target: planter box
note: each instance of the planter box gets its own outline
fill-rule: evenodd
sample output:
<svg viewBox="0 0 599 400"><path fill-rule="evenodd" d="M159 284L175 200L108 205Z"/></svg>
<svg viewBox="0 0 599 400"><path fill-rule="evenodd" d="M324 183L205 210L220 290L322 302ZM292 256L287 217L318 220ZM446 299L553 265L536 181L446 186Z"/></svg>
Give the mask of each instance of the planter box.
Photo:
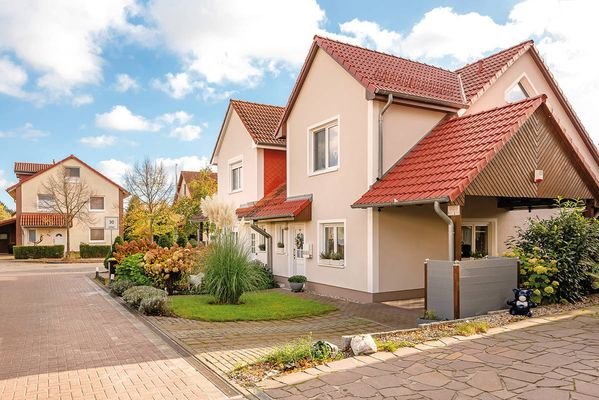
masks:
<svg viewBox="0 0 599 400"><path fill-rule="evenodd" d="M299 282L288 282L291 290L293 292L300 292L303 290L304 284L305 283Z"/></svg>
<svg viewBox="0 0 599 400"><path fill-rule="evenodd" d="M324 259L319 259L318 263L321 265L330 266L340 267L344 266L344 260L340 260Z"/></svg>

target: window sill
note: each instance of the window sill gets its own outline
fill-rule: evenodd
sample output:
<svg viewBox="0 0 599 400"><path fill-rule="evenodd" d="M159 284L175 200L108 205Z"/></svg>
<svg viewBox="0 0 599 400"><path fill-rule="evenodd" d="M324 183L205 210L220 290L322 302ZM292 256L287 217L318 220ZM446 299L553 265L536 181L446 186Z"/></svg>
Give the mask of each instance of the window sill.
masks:
<svg viewBox="0 0 599 400"><path fill-rule="evenodd" d="M318 265L327 267L344 268L345 264L344 260L335 260L319 259L318 261Z"/></svg>
<svg viewBox="0 0 599 400"><path fill-rule="evenodd" d="M243 191L243 189L235 189L237 190L233 190L229 192L229 194L233 194L238 193Z"/></svg>
<svg viewBox="0 0 599 400"><path fill-rule="evenodd" d="M96 213L102 213L106 211L103 209L99 210L101 209L90 209L89 212Z"/></svg>
<svg viewBox="0 0 599 400"><path fill-rule="evenodd" d="M339 169L338 165L337 167L324 169L323 170L313 171L312 172L307 175L309 176L316 176L330 173L335 172L339 170Z"/></svg>

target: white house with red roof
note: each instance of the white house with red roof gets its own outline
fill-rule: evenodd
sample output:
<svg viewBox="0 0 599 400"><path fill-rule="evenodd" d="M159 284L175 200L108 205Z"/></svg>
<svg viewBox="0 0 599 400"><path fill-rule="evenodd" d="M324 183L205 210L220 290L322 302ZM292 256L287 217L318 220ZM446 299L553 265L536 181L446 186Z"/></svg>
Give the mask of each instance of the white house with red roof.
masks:
<svg viewBox="0 0 599 400"><path fill-rule="evenodd" d="M80 243L110 245L112 238L122 234L123 226L123 201L129 194L126 190L75 156L71 155L62 160L52 163L15 162L14 171L19 181L6 190L16 202L16 211L12 235L15 245L44 245L65 244L66 236L66 227L64 215L53 213L48 205L53 200L49 194L44 192L44 188L51 176L64 171L75 184L81 182L88 186L90 194L87 213L90 217L83 221L76 218L70 230L72 251L78 251ZM106 229L106 217L118 222L118 230L113 231Z"/></svg>
<svg viewBox="0 0 599 400"><path fill-rule="evenodd" d="M549 216L556 197L585 200L588 214L594 215L599 197L599 153L530 40L452 71L316 36L276 128L266 132L286 147L286 184L269 192L260 183L265 170L244 174L244 185L257 187L241 197L220 188L220 182L231 185L236 155L258 146L245 131L245 141L223 128L216 150L228 148L224 170L219 164L219 194L241 206L238 213L246 224L257 226L272 242L266 253L275 253L270 264L279 280L300 273L308 276L308 289L325 294L367 302L423 297L425 259L458 260L464 258L501 255L507 248L506 241L530 216ZM222 127L229 123L232 105ZM279 242L285 250L279 258Z"/></svg>

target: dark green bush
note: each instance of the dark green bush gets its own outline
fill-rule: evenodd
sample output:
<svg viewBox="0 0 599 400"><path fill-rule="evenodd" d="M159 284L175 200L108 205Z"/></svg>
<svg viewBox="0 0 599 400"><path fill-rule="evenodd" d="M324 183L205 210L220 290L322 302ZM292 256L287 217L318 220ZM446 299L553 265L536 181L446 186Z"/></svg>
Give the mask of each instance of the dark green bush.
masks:
<svg viewBox="0 0 599 400"><path fill-rule="evenodd" d="M249 248L238 242L234 235L230 234L222 234L216 238L208 249L206 256L204 260L206 271L204 279L206 291L213 296L218 304L239 304L240 297L245 292L254 290L262 285L263 275L255 268L251 266L249 257L250 253Z"/></svg>
<svg viewBox="0 0 599 400"><path fill-rule="evenodd" d="M188 241L186 237L184 236L178 236L176 242L179 247L186 247L188 243Z"/></svg>
<svg viewBox="0 0 599 400"><path fill-rule="evenodd" d="M125 257L122 263L116 266L116 280L124 280L129 281L136 285L148 286L153 284L152 279L146 275L144 268L144 254L140 253Z"/></svg>
<svg viewBox="0 0 599 400"><path fill-rule="evenodd" d="M115 294L118 296L122 296L125 291L130 288L136 285L131 281L122 279L123 280L115 280L110 283L110 290Z"/></svg>
<svg viewBox="0 0 599 400"><path fill-rule="evenodd" d="M198 246L198 241L195 239L193 238L188 240L189 244L191 244L194 248Z"/></svg>
<svg viewBox="0 0 599 400"><path fill-rule="evenodd" d="M258 260L254 260L250 262L251 267L256 269L262 277L259 282L258 287L257 285L256 290L264 290L273 288L278 287L278 285L274 277L274 276L270 270L265 264Z"/></svg>
<svg viewBox="0 0 599 400"><path fill-rule="evenodd" d="M167 235L160 236L156 242L158 246L162 247L163 248L169 248L173 246L174 242L173 238L171 234L165 234Z"/></svg>
<svg viewBox="0 0 599 400"><path fill-rule="evenodd" d="M49 246L43 245L38 246L14 246L13 249L15 259L29 259L52 258L64 258L64 245L53 245Z"/></svg>
<svg viewBox="0 0 599 400"><path fill-rule="evenodd" d="M584 217L584 203L580 202L557 200L560 207L558 215L545 219L530 219L527 229L520 229L516 237L509 242L510 247L518 253L523 254L536 254L554 264L557 270L551 279L557 280L555 299L570 302L578 301L592 290L592 280L590 274L599 261L599 224L596 220Z"/></svg>
<svg viewBox="0 0 599 400"><path fill-rule="evenodd" d="M109 267L109 260L114 257L114 253L117 249L117 245L121 246L125 243L121 236L117 236L114 240L109 252L105 255L104 261L103 263L105 268L108 269Z"/></svg>
<svg viewBox="0 0 599 400"><path fill-rule="evenodd" d="M91 245L84 243L80 243L80 258L104 258L111 250L111 245Z"/></svg>
<svg viewBox="0 0 599 400"><path fill-rule="evenodd" d="M304 283L308 280L307 279L305 276L301 275L294 275L288 278L288 282L293 283Z"/></svg>

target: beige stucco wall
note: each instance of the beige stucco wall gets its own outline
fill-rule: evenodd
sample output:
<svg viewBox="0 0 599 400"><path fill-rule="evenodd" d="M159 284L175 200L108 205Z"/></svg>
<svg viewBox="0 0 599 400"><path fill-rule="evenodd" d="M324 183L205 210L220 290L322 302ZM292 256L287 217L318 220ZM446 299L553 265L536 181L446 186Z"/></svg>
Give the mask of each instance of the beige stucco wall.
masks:
<svg viewBox="0 0 599 400"><path fill-rule="evenodd" d="M436 126L447 113L414 107L397 104L393 104L387 110L384 115L383 144L383 172L385 172L399 160L403 156L420 140ZM374 113L377 118L385 103L376 101L374 104L375 109Z"/></svg>
<svg viewBox="0 0 599 400"><path fill-rule="evenodd" d="M548 98L547 102L557 120L583 156L597 177L599 177L599 167L592 157L590 152L586 146L567 115L565 110L560 104L556 95L551 89L545 78L530 54L526 53L515 62L470 108L466 110L466 114L472 114L506 104L505 95L518 81L523 80L525 89L528 91L530 96L534 96L542 94L546 94Z"/></svg>
<svg viewBox="0 0 599 400"><path fill-rule="evenodd" d="M353 210L349 206L368 189L367 165L368 131L368 101L365 100L365 89L337 63L319 49L287 122L287 136L288 194L292 196L308 194L313 194L312 213L312 220L305 223L305 250L312 246L313 258L305 260L307 277L309 281L364 291L368 291L367 276L367 240L366 236L367 214L365 210ZM308 168L308 142L309 128L335 118L339 119L339 167L336 171L309 177ZM345 221L346 241L345 268L318 265L318 223L322 220ZM277 265L277 270L285 269Z"/></svg>
<svg viewBox="0 0 599 400"><path fill-rule="evenodd" d="M448 231L447 224L439 218L434 211L432 205L423 205L398 208L385 208L379 214L379 247L380 261L378 281L379 292L398 291L423 288L423 267L425 259L448 259Z"/></svg>
<svg viewBox="0 0 599 400"><path fill-rule="evenodd" d="M255 148L254 143L238 115L232 108L229 119L224 129L217 157L218 183L218 196L221 198L233 203L236 208L244 204L257 201L262 197L263 175L259 166L259 151ZM242 160L242 190L235 192L231 192L230 173L230 165L238 160Z"/></svg>
<svg viewBox="0 0 599 400"><path fill-rule="evenodd" d="M67 167L80 167L81 182L85 182L94 196L104 196L104 211L89 211L90 221L82 221L76 220L71 231L71 251L78 251L80 242L90 243L89 234L89 227L103 228L105 217L119 217L119 211L122 206L119 202L119 188L76 160L67 160L63 165ZM37 207L37 194L43 194L43 186L51 174L60 173L60 168L56 167L29 180L22 184L22 212L26 213L33 212L40 212ZM50 229L39 229L37 235L44 234L43 244L53 244L56 233L63 233L66 242L66 234L64 229L54 228ZM111 232L107 230L105 234L105 240L91 243L92 244L110 244ZM23 245L29 245L27 229L23 230ZM118 231L113 231L113 237L118 236Z"/></svg>

